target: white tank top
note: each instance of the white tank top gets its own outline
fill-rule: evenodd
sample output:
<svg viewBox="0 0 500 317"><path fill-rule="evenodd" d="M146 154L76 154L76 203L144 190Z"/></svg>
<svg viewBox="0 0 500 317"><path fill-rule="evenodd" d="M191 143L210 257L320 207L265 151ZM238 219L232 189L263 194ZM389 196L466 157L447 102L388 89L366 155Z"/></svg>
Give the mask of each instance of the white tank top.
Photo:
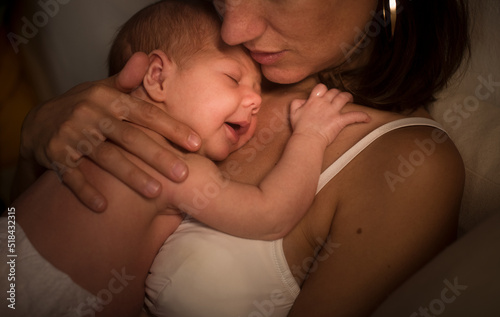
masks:
<svg viewBox="0 0 500 317"><path fill-rule="evenodd" d="M151 313L158 316L179 317L231 317L286 316L300 290L287 263L283 250L282 239L274 241L265 241L244 239L225 234L210 228L191 218L183 221L177 230L165 242L155 259L146 282L146 304ZM351 148L320 175L317 193L345 166L358 154L376 139L388 132L405 126L431 126L444 130L436 121L423 118L406 118L388 123L374 130Z"/></svg>

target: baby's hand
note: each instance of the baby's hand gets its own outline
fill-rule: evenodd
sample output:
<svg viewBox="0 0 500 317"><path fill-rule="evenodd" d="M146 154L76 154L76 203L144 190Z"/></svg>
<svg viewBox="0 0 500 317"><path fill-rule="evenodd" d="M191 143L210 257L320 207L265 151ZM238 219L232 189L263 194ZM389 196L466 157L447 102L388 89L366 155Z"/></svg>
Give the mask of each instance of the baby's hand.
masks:
<svg viewBox="0 0 500 317"><path fill-rule="evenodd" d="M290 110L291 122L294 133L298 133L312 136L322 138L326 141L326 145L330 145L343 128L351 124L361 122L367 122L371 119L365 112L341 112L342 108L348 103L353 101L352 94L345 92L341 92L337 89L328 90L326 86L322 84L318 84L312 91L307 100L296 100L292 101Z"/></svg>

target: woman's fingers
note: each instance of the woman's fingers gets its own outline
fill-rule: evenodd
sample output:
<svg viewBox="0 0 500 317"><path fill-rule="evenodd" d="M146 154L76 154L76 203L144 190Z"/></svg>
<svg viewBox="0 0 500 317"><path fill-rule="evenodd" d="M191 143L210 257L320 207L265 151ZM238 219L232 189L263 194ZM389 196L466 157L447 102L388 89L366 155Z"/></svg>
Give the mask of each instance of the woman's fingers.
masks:
<svg viewBox="0 0 500 317"><path fill-rule="evenodd" d="M132 188L146 197L154 197L159 194L160 184L157 180L139 168L123 155L120 147L133 154L142 160L174 182L184 181L188 174L188 166L172 150L160 145L149 136L130 123L108 117L96 128L83 128L78 136L71 136L71 140L78 140L76 144L69 140L61 140L53 143L51 153L59 153L54 156L55 165L72 170L77 168L77 161L84 156L88 157L102 168L110 173ZM74 192L80 190L74 186L81 184L78 175L71 185ZM72 130L64 132L67 137L77 132ZM64 147L64 151L55 150Z"/></svg>
<svg viewBox="0 0 500 317"><path fill-rule="evenodd" d="M188 168L184 161L177 156L172 149L166 148L158 143L145 133L127 122L117 121L115 128L105 135L108 138L139 158L174 182L181 182L188 176ZM108 159L108 156L115 155L115 153L108 149L109 145L99 148L95 155L91 157L101 166L106 162L114 158ZM143 184L146 186L141 192L148 191L151 185L147 182Z"/></svg>
<svg viewBox="0 0 500 317"><path fill-rule="evenodd" d="M128 159L117 146L109 142L104 142L103 144L99 145L93 153L89 155L92 160L102 168L112 174L137 192L148 198L156 197L160 193L161 183L145 172Z"/></svg>
<svg viewBox="0 0 500 317"><path fill-rule="evenodd" d="M201 139L196 132L184 124L174 119L156 106L149 103L128 95L120 95L118 99L111 101L111 109L116 117L145 127L158 133L170 141L189 151L197 151L201 145Z"/></svg>
<svg viewBox="0 0 500 317"><path fill-rule="evenodd" d="M75 168L66 168L62 170L55 170L58 174L60 179L74 194L80 201L90 209L96 212L103 212L107 206L107 202L104 196L97 191L86 179L79 169Z"/></svg>
<svg viewBox="0 0 500 317"><path fill-rule="evenodd" d="M120 92L128 93L140 86L147 71L149 64L149 59L146 53L141 52L137 52L130 57L126 64L123 68L117 75L110 78L113 82L112 86L116 87Z"/></svg>
<svg viewBox="0 0 500 317"><path fill-rule="evenodd" d="M135 190L147 197L154 197L161 191L159 182L139 168L123 155L121 147L150 165L171 180L177 182L183 181L188 174L187 165L177 156L177 152L160 145L149 136L125 121L130 121L154 131L176 144L190 151L197 151L202 143L200 137L189 127L173 119L157 107L127 94L137 88L141 83L149 63L147 56L142 52L133 55L120 73L104 80L82 84L32 110L26 119L23 127L20 153L25 160L35 161L47 168L55 169L59 174L61 179L85 205L96 211L101 211L106 208L106 199L91 186L78 166L78 162L83 158L87 157Z"/></svg>

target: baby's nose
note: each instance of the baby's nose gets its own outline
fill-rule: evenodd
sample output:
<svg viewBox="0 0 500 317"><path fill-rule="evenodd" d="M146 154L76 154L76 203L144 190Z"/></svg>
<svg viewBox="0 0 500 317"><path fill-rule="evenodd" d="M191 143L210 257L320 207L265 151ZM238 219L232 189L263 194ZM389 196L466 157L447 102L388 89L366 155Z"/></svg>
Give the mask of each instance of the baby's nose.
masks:
<svg viewBox="0 0 500 317"><path fill-rule="evenodd" d="M253 90L252 90L246 97L243 104L244 107L250 107L251 109L252 114L257 114L260 109L262 101L262 98L260 94Z"/></svg>

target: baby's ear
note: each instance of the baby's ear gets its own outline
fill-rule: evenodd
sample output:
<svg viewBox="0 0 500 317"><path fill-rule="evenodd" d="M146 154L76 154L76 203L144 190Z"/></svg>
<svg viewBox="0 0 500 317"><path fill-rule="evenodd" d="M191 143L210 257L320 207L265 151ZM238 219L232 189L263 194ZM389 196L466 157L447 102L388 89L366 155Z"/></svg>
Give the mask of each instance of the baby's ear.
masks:
<svg viewBox="0 0 500 317"><path fill-rule="evenodd" d="M154 101L159 102L164 102L166 97L166 85L168 80L174 71L175 65L172 61L163 51L159 50L154 50L149 54L149 58L150 62L148 70L144 78L143 83L145 89L149 95Z"/></svg>

